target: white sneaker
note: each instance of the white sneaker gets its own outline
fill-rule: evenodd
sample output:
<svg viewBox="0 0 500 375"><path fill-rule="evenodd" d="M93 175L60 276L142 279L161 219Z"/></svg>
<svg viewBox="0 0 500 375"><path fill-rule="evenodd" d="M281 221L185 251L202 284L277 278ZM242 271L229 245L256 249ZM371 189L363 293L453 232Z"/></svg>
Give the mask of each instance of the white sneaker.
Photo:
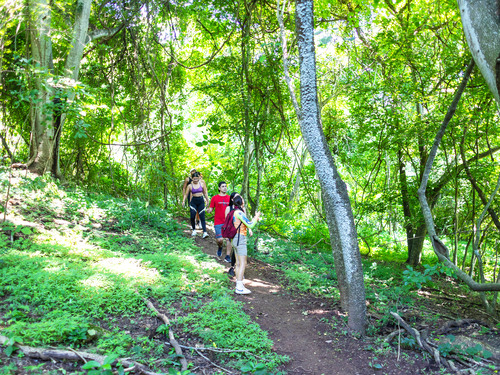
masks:
<svg viewBox="0 0 500 375"><path fill-rule="evenodd" d="M251 292L251 291L243 286L243 282L239 281L236 282L236 286L235 293L238 294L250 294Z"/></svg>
<svg viewBox="0 0 500 375"><path fill-rule="evenodd" d="M209 236L207 232L204 232L202 238L210 237Z"/></svg>
<svg viewBox="0 0 500 375"><path fill-rule="evenodd" d="M193 237L197 235L197 234L196 230L193 230L191 235L193 236Z"/></svg>
<svg viewBox="0 0 500 375"><path fill-rule="evenodd" d="M237 287L235 290L235 293L238 294L250 294L251 292L251 291L243 286L241 288Z"/></svg>

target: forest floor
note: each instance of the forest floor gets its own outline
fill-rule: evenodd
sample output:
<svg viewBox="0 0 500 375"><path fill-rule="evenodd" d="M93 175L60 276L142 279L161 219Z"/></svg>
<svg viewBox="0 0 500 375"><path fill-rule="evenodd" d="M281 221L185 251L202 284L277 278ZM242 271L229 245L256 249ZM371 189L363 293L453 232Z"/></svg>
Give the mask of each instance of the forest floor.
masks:
<svg viewBox="0 0 500 375"><path fill-rule="evenodd" d="M247 295L233 295L234 300L241 302L246 313L268 333L277 354L290 357L290 361L273 371L282 371L290 375L377 375L452 374L456 372L438 366L431 355L423 353L405 332L392 337L391 343L386 342L386 338L400 329L395 319L383 313L381 306L368 305L368 322L370 334L363 338L353 337L346 324L346 318L336 299L319 298L311 293L297 291L280 270L261 260L250 257L245 275L246 285L253 293ZM433 341L451 335L471 340L472 350L464 348L456 355L455 365L461 370L471 368L471 362L462 367L463 358L470 357L477 362L485 362L473 349L478 345L490 353L487 367L475 366L473 371L463 373L497 374L500 367L500 337L498 322L486 315L477 295L464 291L452 280L444 280L441 284L430 287L422 287L413 303L400 307L397 312L412 327ZM110 222L102 222L97 218L84 224L81 212L52 212L37 199L29 205L11 191L10 214L18 214L19 225L45 231L74 233L71 228L78 228L88 234L95 232L97 238L120 238L124 234ZM29 357L17 352L13 355L7 355L5 347L0 347L0 375L83 374L77 361L57 361L47 358L43 360ZM134 338L150 338L157 346L168 345L166 337L158 334L159 319L151 314L136 314L132 316L119 314L97 322L102 330L110 332L115 329ZM190 365L192 373L203 375L227 373L240 374L226 359L209 352L205 356L185 349L183 353ZM217 247L212 227L208 226L210 238L202 239L201 233L194 239L197 246L206 254L228 270L229 264L216 256ZM175 336L181 344L196 348L206 345L199 337L174 325ZM0 331L7 320L2 314L2 306L7 306L8 294L0 294ZM184 237L190 237L191 231L185 218L178 218ZM161 303L152 300L162 314L172 314ZM49 204L63 206L63 197ZM50 244L48 251L52 248L57 255L58 244ZM169 368L160 366L159 370L166 374ZM23 239L23 233L17 233L16 241ZM142 362L148 363L149 353L142 353L146 359ZM116 242L121 249L127 242ZM218 273L226 285L225 275ZM220 372L227 365L231 370ZM392 287L391 280L387 280L387 286ZM367 280L367 288L374 288ZM197 297L186 295L187 300ZM236 281L228 276L229 283ZM136 243L129 243L131 249Z"/></svg>
<svg viewBox="0 0 500 375"><path fill-rule="evenodd" d="M274 342L274 348L278 354L287 355L292 359L280 369L291 375L334 375L339 374L362 375L445 374L454 372L440 368L429 355L424 355L419 351L396 346L390 347L382 345L384 337L373 337L357 338L350 334L345 322L345 316L340 310L339 301L318 298L306 293L300 293L288 287L284 275L270 265L255 259L249 258L245 274L245 286L253 292L248 295L234 295L235 299L244 303L244 309L261 328L269 332L269 336ZM466 308L467 304L450 304L451 298L447 301L435 301L429 292L428 303L421 308L429 315L429 309L434 310L434 314L441 316L442 320L432 322L424 322L418 315L418 311L412 311L415 321L420 321L418 326L422 327L427 326L427 330L439 328L446 324L447 317L453 321L459 315L463 319L473 320L448 332L476 337L491 349L495 349L496 365L500 364L500 335L497 329L490 330L485 335L480 334L482 324L491 326L486 315L473 304ZM214 232L209 228L210 238L201 239L201 231L194 241L207 254L217 259L229 269L229 264L216 256L217 245L214 238ZM387 332L396 331L399 327L395 324L386 328ZM485 370L484 374L498 372ZM186 236L192 231L188 228Z"/></svg>

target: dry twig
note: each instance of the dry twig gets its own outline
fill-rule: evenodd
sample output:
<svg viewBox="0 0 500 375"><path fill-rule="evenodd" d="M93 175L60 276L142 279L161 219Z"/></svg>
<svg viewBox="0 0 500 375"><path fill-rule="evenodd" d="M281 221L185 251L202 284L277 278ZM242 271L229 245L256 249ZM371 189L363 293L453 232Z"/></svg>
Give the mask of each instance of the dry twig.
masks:
<svg viewBox="0 0 500 375"><path fill-rule="evenodd" d="M201 353L195 347L195 351L203 358L209 362L214 366L220 369L229 374L233 374L230 371L214 363L207 357Z"/></svg>

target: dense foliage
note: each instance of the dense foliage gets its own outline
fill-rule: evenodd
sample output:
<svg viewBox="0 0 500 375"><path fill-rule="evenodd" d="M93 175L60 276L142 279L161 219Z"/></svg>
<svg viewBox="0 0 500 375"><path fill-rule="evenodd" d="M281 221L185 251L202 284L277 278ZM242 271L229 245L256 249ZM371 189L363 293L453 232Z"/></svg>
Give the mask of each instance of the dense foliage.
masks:
<svg viewBox="0 0 500 375"><path fill-rule="evenodd" d="M2 165L29 161L33 155L31 127L40 87L49 87L52 96L43 109L44 113L66 113L66 121L60 135L59 156L63 179L85 190L103 192L132 201L144 201L153 207L180 211L181 185L191 167L200 169L212 195L219 180L227 181L231 191L241 191L246 197L252 212L262 210L265 217L261 227L268 233L326 251L328 240L320 189L299 132L296 116L284 83L280 40L275 4L262 1L116 2L93 2L90 15L90 31L116 30L86 45L77 80L65 81L64 62L71 47L71 23L77 13L72 2L60 0L51 3L51 37L54 66L46 71L33 60L33 41L26 9L4 0L0 33L0 127ZM456 1L360 1L334 2L316 0L316 35L319 93L325 136L343 177L348 185L363 254L369 255L388 254L392 259L418 266L423 259L430 262L434 258L426 253L426 230L416 194L432 142L471 58L461 28ZM477 221L493 190L499 171L496 155L499 139L496 106L479 72L475 70L441 146L427 191L439 233L452 250L452 261L478 280L480 267L484 268L486 281L498 281L499 228L490 214L478 225ZM291 72L297 85L298 64L294 30L293 6L285 3L286 36L289 41ZM109 239L93 239L110 251L115 243ZM482 233L478 244L473 241L478 228ZM498 198L492 202L491 210L498 212ZM68 268L68 278L77 271ZM324 283L327 290L335 284Z"/></svg>

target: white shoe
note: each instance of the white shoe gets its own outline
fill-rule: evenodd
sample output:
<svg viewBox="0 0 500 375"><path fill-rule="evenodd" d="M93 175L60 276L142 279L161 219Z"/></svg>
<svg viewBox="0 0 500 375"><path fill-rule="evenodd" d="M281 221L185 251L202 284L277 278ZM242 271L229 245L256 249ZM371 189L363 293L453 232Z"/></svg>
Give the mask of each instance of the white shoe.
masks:
<svg viewBox="0 0 500 375"><path fill-rule="evenodd" d="M210 237L209 236L207 232L204 232L202 238Z"/></svg>
<svg viewBox="0 0 500 375"><path fill-rule="evenodd" d="M244 287L240 288L237 287L235 290L235 293L238 294L244 295L245 294L251 294L251 291L248 289Z"/></svg>
<svg viewBox="0 0 500 375"><path fill-rule="evenodd" d="M235 293L238 294L250 294L251 292L251 291L243 286L243 282L239 281L236 282L236 286Z"/></svg>
<svg viewBox="0 0 500 375"><path fill-rule="evenodd" d="M197 234L196 230L193 230L191 235L193 236L193 237L197 235Z"/></svg>

